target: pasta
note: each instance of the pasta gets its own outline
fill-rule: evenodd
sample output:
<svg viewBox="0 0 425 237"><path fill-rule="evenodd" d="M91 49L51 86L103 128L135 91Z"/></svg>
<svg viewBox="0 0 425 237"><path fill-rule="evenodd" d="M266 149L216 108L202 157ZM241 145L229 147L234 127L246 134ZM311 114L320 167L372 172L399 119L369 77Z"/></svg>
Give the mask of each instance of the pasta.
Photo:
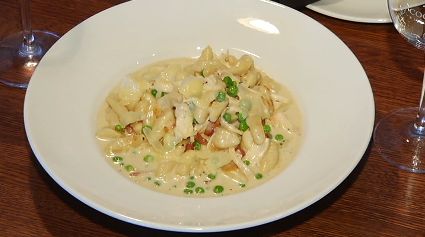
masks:
<svg viewBox="0 0 425 237"><path fill-rule="evenodd" d="M285 168L293 158L301 141L301 118L299 110L289 91L255 67L253 58L247 54L238 58L228 53L216 55L210 47L205 47L198 59L184 58L167 60L150 65L132 73L109 93L99 113L96 136L107 158L114 168L141 185L150 189L171 194L195 197L204 197L219 196L242 191L257 186L274 176Z"/></svg>

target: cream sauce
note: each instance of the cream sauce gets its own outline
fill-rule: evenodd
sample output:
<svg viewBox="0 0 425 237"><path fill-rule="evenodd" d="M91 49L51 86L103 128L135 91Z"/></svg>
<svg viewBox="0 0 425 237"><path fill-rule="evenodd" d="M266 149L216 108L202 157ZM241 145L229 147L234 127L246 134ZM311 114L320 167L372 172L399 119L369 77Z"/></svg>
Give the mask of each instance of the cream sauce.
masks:
<svg viewBox="0 0 425 237"><path fill-rule="evenodd" d="M278 158L274 167L270 170L265 172L260 169L260 162L256 167L242 158L239 163L249 168L245 171L253 173L251 177L247 177L240 169L235 169L235 164L224 159L230 159L228 153L218 150L212 151L208 150L206 145L202 145L199 150L191 150L185 153L186 143L179 143L176 148L164 153L160 152L149 144L143 134L129 133L125 132L121 134L113 129L114 124L119 123L119 118L112 112L111 108L106 101L98 113L97 130L103 132L96 134L107 161L112 167L126 177L146 188L160 192L179 196L192 197L210 197L226 195L240 192L262 184L283 171L294 158L301 143L301 131L302 120L299 108L288 90L280 85L272 89L279 94L283 94L289 101L280 115L266 119L267 123L272 125L272 129L284 134L285 141L276 141L276 132L272 131L268 136L269 142L278 146ZM173 59L154 64L132 75L146 75L155 70L162 70L162 65L186 65L194 60L183 59L183 61ZM274 126L276 119L281 119L283 115L291 125L289 127L284 124ZM220 162L228 162L223 167Z"/></svg>

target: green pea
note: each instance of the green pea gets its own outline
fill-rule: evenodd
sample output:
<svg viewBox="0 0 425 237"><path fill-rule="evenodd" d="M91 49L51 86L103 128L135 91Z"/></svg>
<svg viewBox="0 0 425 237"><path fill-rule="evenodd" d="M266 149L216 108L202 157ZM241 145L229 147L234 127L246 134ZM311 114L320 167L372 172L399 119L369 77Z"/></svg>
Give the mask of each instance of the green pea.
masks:
<svg viewBox="0 0 425 237"><path fill-rule="evenodd" d="M153 156L149 154L145 156L144 156L143 160L146 162L152 162L154 160L154 156Z"/></svg>
<svg viewBox="0 0 425 237"><path fill-rule="evenodd" d="M200 187L196 187L195 190L196 193L204 193L205 192L204 188Z"/></svg>
<svg viewBox="0 0 425 237"><path fill-rule="evenodd" d="M218 102L222 102L226 100L226 96L225 92L219 91L221 92L218 92L216 99Z"/></svg>
<svg viewBox="0 0 425 237"><path fill-rule="evenodd" d="M231 114L226 112L226 113L223 114L223 118L226 122L231 123L232 122L232 118Z"/></svg>
<svg viewBox="0 0 425 237"><path fill-rule="evenodd" d="M123 158L119 156L114 156L113 158L112 156L112 160L115 164L119 164L123 162Z"/></svg>
<svg viewBox="0 0 425 237"><path fill-rule="evenodd" d="M263 129L265 133L270 133L271 131L271 126L266 124L266 125L263 126Z"/></svg>
<svg viewBox="0 0 425 237"><path fill-rule="evenodd" d="M122 125L118 124L114 127L115 131L122 133L124 132L124 127Z"/></svg>
<svg viewBox="0 0 425 237"><path fill-rule="evenodd" d="M235 85L233 85L227 88L227 94L232 97L236 97L238 95L238 91L239 91L238 87L235 83Z"/></svg>
<svg viewBox="0 0 425 237"><path fill-rule="evenodd" d="M135 168L131 165L125 165L124 167L127 172L130 172L135 171Z"/></svg>
<svg viewBox="0 0 425 237"><path fill-rule="evenodd" d="M193 190L189 189L184 189L183 192L187 194L192 194L193 192Z"/></svg>
<svg viewBox="0 0 425 237"><path fill-rule="evenodd" d="M208 178L212 180L214 180L216 177L217 176L211 173L207 175Z"/></svg>
<svg viewBox="0 0 425 237"><path fill-rule="evenodd" d="M194 149L197 150L201 150L202 144L199 142L195 140L194 143Z"/></svg>
<svg viewBox="0 0 425 237"><path fill-rule="evenodd" d="M152 126L148 125L143 125L142 128L141 133L144 134L143 130L146 128L147 129L148 129L152 130Z"/></svg>
<svg viewBox="0 0 425 237"><path fill-rule="evenodd" d="M244 121L241 121L239 125L239 129L244 132L245 130L246 132L249 128L248 124L247 124L246 120L242 120Z"/></svg>
<svg viewBox="0 0 425 237"><path fill-rule="evenodd" d="M276 140L279 141L284 141L284 136L281 134L276 134L275 137Z"/></svg>
<svg viewBox="0 0 425 237"><path fill-rule="evenodd" d="M244 160L243 163L248 166L250 165L250 161L248 160Z"/></svg>
<svg viewBox="0 0 425 237"><path fill-rule="evenodd" d="M247 115L241 112L238 112L237 115L239 123L240 122L244 121L245 119L246 121Z"/></svg>
<svg viewBox="0 0 425 237"><path fill-rule="evenodd" d="M232 79L228 76L227 76L223 78L223 80L226 85L226 87L229 87L233 85L234 83Z"/></svg>
<svg viewBox="0 0 425 237"><path fill-rule="evenodd" d="M155 98L158 92L156 89L152 89L151 92L151 93Z"/></svg>
<svg viewBox="0 0 425 237"><path fill-rule="evenodd" d="M188 182L187 182L186 186L187 188L191 188L195 187L196 184L194 183L196 182L190 181Z"/></svg>
<svg viewBox="0 0 425 237"><path fill-rule="evenodd" d="M256 173L258 174L255 174L255 178L258 179L262 179L263 177L264 176L260 173Z"/></svg>
<svg viewBox="0 0 425 237"><path fill-rule="evenodd" d="M224 187L220 185L218 185L214 187L213 192L216 193L222 193L224 191Z"/></svg>

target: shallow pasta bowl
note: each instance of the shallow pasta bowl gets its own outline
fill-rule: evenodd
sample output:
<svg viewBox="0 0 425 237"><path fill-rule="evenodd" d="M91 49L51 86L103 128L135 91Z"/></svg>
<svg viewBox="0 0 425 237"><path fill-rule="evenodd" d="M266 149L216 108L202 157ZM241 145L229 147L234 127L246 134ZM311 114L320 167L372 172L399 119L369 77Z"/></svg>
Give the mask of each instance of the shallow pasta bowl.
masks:
<svg viewBox="0 0 425 237"><path fill-rule="evenodd" d="M30 144L39 162L51 177L68 192L89 206L112 217L134 224L158 229L189 232L208 232L240 229L267 223L290 215L314 203L338 186L351 172L359 162L369 143L374 121L374 108L373 95L365 72L351 51L331 32L310 18L294 10L272 2L256 0L229 0L208 1L190 0L162 1L130 1L102 12L84 21L62 37L44 57L33 76L27 91L24 108L25 127ZM281 173L261 186L238 194L214 198L189 198L172 196L147 190L131 182L113 170L105 160L95 138L96 120L97 113L107 94L125 75L146 64L166 58L199 56L201 49L210 44L216 50L228 50L237 55L248 53L254 57L257 66L291 90L302 111L304 136L301 147L295 160Z"/></svg>

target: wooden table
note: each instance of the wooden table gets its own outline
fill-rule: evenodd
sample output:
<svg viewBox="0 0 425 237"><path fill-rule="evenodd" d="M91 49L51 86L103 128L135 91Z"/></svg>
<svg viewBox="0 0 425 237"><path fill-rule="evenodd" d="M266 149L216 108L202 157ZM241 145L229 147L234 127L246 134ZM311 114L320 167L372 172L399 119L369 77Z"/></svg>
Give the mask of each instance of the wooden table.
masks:
<svg viewBox="0 0 425 237"><path fill-rule="evenodd" d="M23 119L24 90L9 88L0 84L0 236L177 236L190 234L173 233L149 229L121 222L105 215L85 205L66 192L51 179L38 163L28 143L25 133ZM313 205L291 216L269 224L245 230L214 234L218 236L425 236L425 175L409 173L398 169L390 165L380 157L372 143L354 172L344 182L328 195ZM366 24L344 21L327 17L306 9L302 11L327 27L343 40L358 58L367 73L374 92L376 107L376 121L391 111L402 107L417 106L421 92L422 74L425 63L424 54L404 41L391 24ZM33 29L47 29L63 34L82 21L99 12L124 1L116 0L33 0ZM19 30L19 8L16 0L0 0L0 38Z"/></svg>

